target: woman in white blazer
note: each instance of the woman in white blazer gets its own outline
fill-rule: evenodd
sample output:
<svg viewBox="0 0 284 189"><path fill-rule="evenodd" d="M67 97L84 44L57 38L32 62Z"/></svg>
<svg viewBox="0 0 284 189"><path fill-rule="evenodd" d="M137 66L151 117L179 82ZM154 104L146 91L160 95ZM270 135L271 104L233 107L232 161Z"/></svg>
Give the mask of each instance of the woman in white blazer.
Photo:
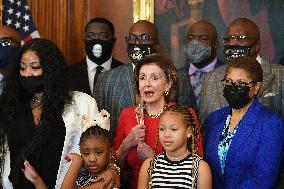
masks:
<svg viewBox="0 0 284 189"><path fill-rule="evenodd" d="M40 184L48 188L59 188L70 165L64 159L64 154L69 153L79 153L79 140L82 130L82 115L87 115L94 120L98 112L96 101L89 95L82 93L69 91L67 65L61 52L53 43L45 39L33 39L19 49L18 53L13 62L5 84L3 93L0 99L0 150L1 180L4 189L15 188L23 188L27 189L36 187ZM36 173L39 179L35 179L31 173Z"/></svg>

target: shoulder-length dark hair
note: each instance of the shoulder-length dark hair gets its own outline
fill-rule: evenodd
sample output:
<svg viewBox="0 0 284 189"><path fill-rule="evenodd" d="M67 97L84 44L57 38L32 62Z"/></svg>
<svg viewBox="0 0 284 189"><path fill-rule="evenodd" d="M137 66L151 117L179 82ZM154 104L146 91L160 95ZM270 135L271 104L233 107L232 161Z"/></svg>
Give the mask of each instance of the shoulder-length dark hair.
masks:
<svg viewBox="0 0 284 189"><path fill-rule="evenodd" d="M38 133L32 140L28 153L32 152L40 144L44 137L43 136L57 123L54 123L54 117L61 116L64 110L64 107L70 104L72 97L68 89L68 79L67 64L61 52L55 44L46 39L33 39L20 48L12 64L8 73L0 100L0 150L1 158L0 156L1 170L3 170L4 156L5 151L4 146L5 140L13 122L14 117L19 110L20 105L23 103L29 103L32 97L22 87L19 83L20 69L20 64L22 55L27 52L30 51L34 52L39 58L41 66L43 70L44 82L44 87L42 101L42 106L43 110Z"/></svg>

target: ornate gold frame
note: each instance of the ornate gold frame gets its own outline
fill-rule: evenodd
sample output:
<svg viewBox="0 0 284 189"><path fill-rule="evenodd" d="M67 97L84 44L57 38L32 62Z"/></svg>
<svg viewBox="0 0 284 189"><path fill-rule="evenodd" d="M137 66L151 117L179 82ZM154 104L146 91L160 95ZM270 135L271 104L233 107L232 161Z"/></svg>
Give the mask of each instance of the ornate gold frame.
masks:
<svg viewBox="0 0 284 189"><path fill-rule="evenodd" d="M2 7L2 0L0 0L0 26L2 26L2 10L3 12Z"/></svg>
<svg viewBox="0 0 284 189"><path fill-rule="evenodd" d="M154 0L133 0L133 21L134 23L139 20L147 20L154 23Z"/></svg>

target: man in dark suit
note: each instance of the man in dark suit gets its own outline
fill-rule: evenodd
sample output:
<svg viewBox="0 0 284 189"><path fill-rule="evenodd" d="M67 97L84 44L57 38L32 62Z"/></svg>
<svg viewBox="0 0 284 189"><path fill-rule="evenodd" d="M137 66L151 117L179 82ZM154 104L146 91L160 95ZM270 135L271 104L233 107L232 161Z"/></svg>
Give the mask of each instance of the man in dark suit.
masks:
<svg viewBox="0 0 284 189"><path fill-rule="evenodd" d="M187 59L187 64L180 69L188 73L190 77L190 81L193 88L195 97L198 105L199 103L199 97L201 89L201 79L203 75L224 64L221 60L217 59L216 51L218 46L217 37L217 31L214 25L204 20L200 20L191 25L188 31L187 36L187 44L185 48L185 52Z"/></svg>
<svg viewBox="0 0 284 189"><path fill-rule="evenodd" d="M257 96L261 104L268 108L272 111L279 114L284 119L284 71L284 67L278 64L271 64L259 55L261 47L260 40L260 32L258 26L250 20L245 18L238 18L231 23L228 28L224 40L225 47L224 49L224 53L228 60L238 56L243 56L245 55L253 57L261 64L263 71L263 85ZM228 105L226 100L223 96L223 86L221 82L225 74L226 65L224 65L205 75L204 79L202 82L202 87L200 97L199 117L202 125L210 113ZM284 179L284 166L282 166L281 176L280 177L278 187L283 186Z"/></svg>
<svg viewBox="0 0 284 189"><path fill-rule="evenodd" d="M134 74L135 64L142 58L147 54L158 53L160 46L158 38L158 34L156 26L152 23L144 20L142 20L133 24L129 31L129 36L125 38L128 46L128 55L132 62L133 63L126 64L110 71L102 73L99 77L95 87L94 96L100 109L106 109L110 113L111 117L111 134L113 138L115 135L115 130L117 126L118 120L120 113L124 108L135 105L138 98L136 97L135 92L135 81ZM192 88L190 84L188 75L184 72L179 71L179 79L180 81L179 86L178 103L195 107L195 100Z"/></svg>
<svg viewBox="0 0 284 189"><path fill-rule="evenodd" d="M93 95L94 86L99 74L102 72L115 68L123 64L117 60L112 57L112 51L114 47L116 41L115 34L115 30L113 25L108 19L102 18L97 17L89 21L85 27L85 41L84 39L85 47L86 57L78 63L70 66L70 80L71 90L75 90L83 92L88 94Z"/></svg>

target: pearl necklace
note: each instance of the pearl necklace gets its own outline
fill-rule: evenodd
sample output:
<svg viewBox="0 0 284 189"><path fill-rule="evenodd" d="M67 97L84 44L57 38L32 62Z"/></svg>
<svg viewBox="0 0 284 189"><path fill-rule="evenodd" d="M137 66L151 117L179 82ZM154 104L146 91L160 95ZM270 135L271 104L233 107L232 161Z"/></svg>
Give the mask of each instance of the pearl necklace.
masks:
<svg viewBox="0 0 284 189"><path fill-rule="evenodd" d="M34 102L41 103L41 100L34 98L31 100Z"/></svg>
<svg viewBox="0 0 284 189"><path fill-rule="evenodd" d="M147 112L147 116L151 118L159 118L161 114L162 114L164 110L166 110L169 106L167 103L165 106L161 111L156 114L150 114L146 111Z"/></svg>
<svg viewBox="0 0 284 189"><path fill-rule="evenodd" d="M31 102L31 106L32 110L38 107L41 107L42 106L41 99L33 98L32 98Z"/></svg>
<svg viewBox="0 0 284 189"><path fill-rule="evenodd" d="M166 151L166 155L170 161L171 160L178 161L183 159L187 156L189 155L189 151L187 150L185 154L179 157L172 157L167 154L167 153Z"/></svg>

